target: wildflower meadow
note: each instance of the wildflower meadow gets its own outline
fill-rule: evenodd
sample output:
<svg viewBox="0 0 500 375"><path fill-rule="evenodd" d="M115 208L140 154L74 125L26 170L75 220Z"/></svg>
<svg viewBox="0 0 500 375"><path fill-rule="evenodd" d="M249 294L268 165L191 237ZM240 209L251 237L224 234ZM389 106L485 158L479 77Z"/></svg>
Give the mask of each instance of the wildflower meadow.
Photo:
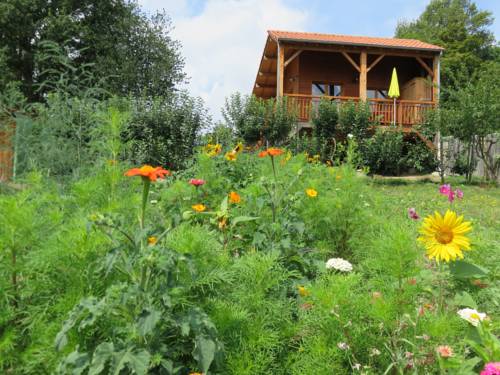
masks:
<svg viewBox="0 0 500 375"><path fill-rule="evenodd" d="M86 176L63 187L35 172L26 177L22 189L5 190L0 198L2 227L2 330L0 366L7 373L114 374L316 374L320 373L351 374L434 373L445 374L497 374L500 349L498 338L498 202L498 189L426 182L401 184L370 179L347 162L336 166L322 163L302 153L294 156L283 148L251 149L239 144L228 147L210 143L197 149L192 167L177 171L157 166L132 166L103 159Z"/></svg>

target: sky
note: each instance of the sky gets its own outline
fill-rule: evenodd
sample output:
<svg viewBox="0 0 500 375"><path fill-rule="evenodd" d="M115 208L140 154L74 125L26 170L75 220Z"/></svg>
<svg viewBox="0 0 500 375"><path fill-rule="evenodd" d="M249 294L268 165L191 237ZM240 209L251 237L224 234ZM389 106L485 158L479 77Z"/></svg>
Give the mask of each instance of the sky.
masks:
<svg viewBox="0 0 500 375"><path fill-rule="evenodd" d="M267 30L271 29L369 36L393 37L398 21L416 19L423 11L430 0L252 0L137 0L145 12L152 13L158 10L165 10L172 20L173 28L171 36L182 44L181 52L185 60L185 71L190 80L182 86L190 91L191 95L201 97L215 122L221 120L221 111L226 97L235 92L251 93L267 35ZM475 0L480 9L490 10L494 16L500 17L500 0ZM492 28L497 40L500 40L500 20L497 19Z"/></svg>

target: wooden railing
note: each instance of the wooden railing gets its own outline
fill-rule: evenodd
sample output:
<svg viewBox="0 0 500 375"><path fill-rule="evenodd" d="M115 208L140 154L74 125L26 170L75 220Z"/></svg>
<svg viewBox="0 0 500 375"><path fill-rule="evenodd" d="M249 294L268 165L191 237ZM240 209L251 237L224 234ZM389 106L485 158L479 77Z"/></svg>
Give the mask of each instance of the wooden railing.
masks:
<svg viewBox="0 0 500 375"><path fill-rule="evenodd" d="M297 94L285 94L289 99L290 106L297 111L299 121L308 122L310 121L312 111L315 111L319 102L323 98L334 101L340 105L350 102L358 102L360 97L354 97L340 96L336 97L328 96L317 96ZM435 107L435 102L429 101L401 100L396 100L396 124L408 126L419 124L423 121L427 111ZM394 101L391 99L367 99L371 110L371 120L376 121L384 125L394 123Z"/></svg>

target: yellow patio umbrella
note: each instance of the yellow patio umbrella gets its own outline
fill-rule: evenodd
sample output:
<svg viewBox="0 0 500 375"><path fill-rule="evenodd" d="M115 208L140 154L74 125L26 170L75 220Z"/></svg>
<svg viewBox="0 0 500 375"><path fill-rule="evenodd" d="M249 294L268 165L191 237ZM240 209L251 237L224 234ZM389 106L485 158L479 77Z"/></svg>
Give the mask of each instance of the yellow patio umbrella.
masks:
<svg viewBox="0 0 500 375"><path fill-rule="evenodd" d="M398 80L397 75L396 69L394 66L392 73L392 75L389 89L388 94L388 96L394 100L393 109L394 110L393 123L395 126L396 122L396 100L400 95Z"/></svg>

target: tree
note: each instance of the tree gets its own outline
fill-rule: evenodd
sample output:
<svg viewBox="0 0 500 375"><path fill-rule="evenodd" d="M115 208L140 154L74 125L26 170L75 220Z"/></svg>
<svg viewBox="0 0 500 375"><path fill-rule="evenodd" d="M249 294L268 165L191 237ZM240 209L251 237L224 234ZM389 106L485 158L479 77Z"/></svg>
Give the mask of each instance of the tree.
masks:
<svg viewBox="0 0 500 375"><path fill-rule="evenodd" d="M164 95L185 78L183 71L183 61L179 54L179 44L169 37L170 21L163 13L148 17L140 11L136 3L129 0L3 0L0 4L0 66L4 67L0 90L6 75L12 80L21 82L22 92L32 101L40 100L43 96L43 92L36 91L43 83L47 73L54 69L50 59L45 59L46 43L50 41L61 47L69 60L77 67L88 66L95 79L106 79L105 88L115 94L131 94Z"/></svg>
<svg viewBox="0 0 500 375"><path fill-rule="evenodd" d="M449 133L474 148L479 159L483 161L485 168L485 177L489 180L497 180L500 167L500 157L494 153L494 147L499 140L500 132L500 63L492 62L483 66L483 70L479 72L477 79L472 79L461 88L450 92L449 99L445 109L450 122Z"/></svg>
<svg viewBox="0 0 500 375"><path fill-rule="evenodd" d="M443 78L442 83L444 87L460 85L462 81L471 77L480 67L484 61L491 60L498 56L494 35L489 28L493 22L493 17L491 12L478 9L476 5L470 0L432 0L418 19L399 23L396 29L396 37L405 38L412 38L439 45L445 48L441 64Z"/></svg>

